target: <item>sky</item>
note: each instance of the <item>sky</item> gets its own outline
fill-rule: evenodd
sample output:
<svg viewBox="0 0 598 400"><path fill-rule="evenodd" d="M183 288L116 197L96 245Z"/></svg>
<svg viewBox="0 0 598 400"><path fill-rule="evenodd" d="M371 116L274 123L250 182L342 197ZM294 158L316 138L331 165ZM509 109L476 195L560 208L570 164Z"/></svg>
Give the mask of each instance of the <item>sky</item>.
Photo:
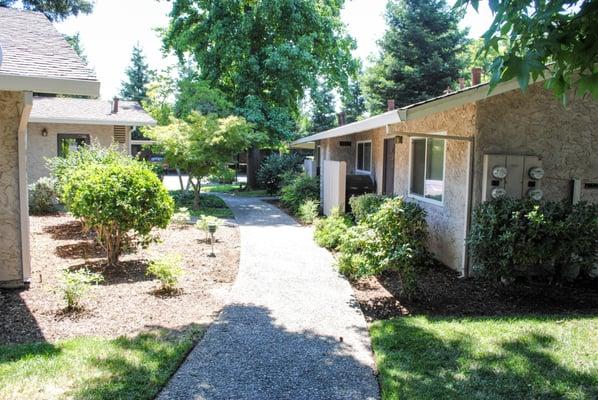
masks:
<svg viewBox="0 0 598 400"><path fill-rule="evenodd" d="M161 50L161 42L155 28L165 27L168 22L168 13L172 5L170 1L142 0L96 0L93 13L89 15L80 15L55 24L60 32L71 35L79 32L85 52L101 83L101 97L108 99L118 94L122 82L125 78L125 71L130 62L132 48L136 43L140 43L146 56L150 68L159 70L177 62L173 56L165 56ZM342 13L342 17L347 26L349 34L357 40L357 48L354 55L362 59L367 66L367 57L377 52L377 40L384 34L385 24L383 16L386 0L348 0ZM492 20L488 6L480 2L480 14L469 8L461 26L470 28L470 38L479 37L489 26Z"/></svg>

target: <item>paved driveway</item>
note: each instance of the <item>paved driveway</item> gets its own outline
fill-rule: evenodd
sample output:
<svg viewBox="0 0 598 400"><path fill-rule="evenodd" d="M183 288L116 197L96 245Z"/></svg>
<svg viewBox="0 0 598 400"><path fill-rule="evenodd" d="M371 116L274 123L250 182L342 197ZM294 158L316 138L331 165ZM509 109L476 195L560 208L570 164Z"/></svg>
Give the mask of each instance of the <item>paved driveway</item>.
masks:
<svg viewBox="0 0 598 400"><path fill-rule="evenodd" d="M241 258L239 274L232 289L230 301L165 389L157 399L378 399L378 386L374 373L373 361L366 324L347 281L334 270L330 254L313 243L311 229L297 225L294 221L275 207L256 199L223 196L235 214L241 230Z"/></svg>

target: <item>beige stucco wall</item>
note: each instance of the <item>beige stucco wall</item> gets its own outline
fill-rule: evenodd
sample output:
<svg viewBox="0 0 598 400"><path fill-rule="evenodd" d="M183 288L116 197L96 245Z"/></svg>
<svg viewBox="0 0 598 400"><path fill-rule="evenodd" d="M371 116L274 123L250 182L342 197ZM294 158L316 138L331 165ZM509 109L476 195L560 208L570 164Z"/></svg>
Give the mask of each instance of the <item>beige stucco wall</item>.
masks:
<svg viewBox="0 0 598 400"><path fill-rule="evenodd" d="M0 91L0 286L9 286L22 283L20 208L19 197L18 139L18 132L20 119L24 103L24 93Z"/></svg>
<svg viewBox="0 0 598 400"><path fill-rule="evenodd" d="M28 126L28 141L27 158L28 180L31 184L41 177L48 176L49 172L47 168L45 158L57 157L57 134L89 134L92 142L95 141L103 146L110 146L113 141L113 135L114 127L111 125L93 125L71 124L58 124L30 123ZM48 130L48 135L43 137L41 133L44 128ZM129 127L127 127L127 141L129 138ZM128 152L128 143L125 148Z"/></svg>
<svg viewBox="0 0 598 400"><path fill-rule="evenodd" d="M542 188L548 200L570 199L570 180L575 177L582 179L582 200L598 202L598 189L584 189L583 184L587 182L598 182L598 102L588 99L574 98L565 109L549 91L545 90L540 84L536 84L525 94L518 90L509 92L480 101L478 105L477 127L479 134L476 145L476 175L474 197L476 203L480 201L482 192L481 186L483 154L491 153L541 156L546 175L542 182Z"/></svg>

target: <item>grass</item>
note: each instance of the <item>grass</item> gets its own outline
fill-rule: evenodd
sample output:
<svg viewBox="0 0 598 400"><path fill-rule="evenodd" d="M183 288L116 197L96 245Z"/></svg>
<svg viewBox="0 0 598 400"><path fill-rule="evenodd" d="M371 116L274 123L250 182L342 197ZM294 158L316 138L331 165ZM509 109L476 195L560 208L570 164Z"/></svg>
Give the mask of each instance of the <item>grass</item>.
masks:
<svg viewBox="0 0 598 400"><path fill-rule="evenodd" d="M233 218L233 213L226 205L224 201L215 195L204 193L200 194L200 207L197 211L193 209L193 193L178 190L169 192L174 199L176 208L184 207L188 208L193 216L207 215L222 218Z"/></svg>
<svg viewBox="0 0 598 400"><path fill-rule="evenodd" d="M372 342L379 371L383 400L423 399L598 399L598 317L510 317L451 318L405 317L375 322L371 328Z"/></svg>
<svg viewBox="0 0 598 400"><path fill-rule="evenodd" d="M43 343L8 345L0 345L0 399L43 399L56 398L99 399L153 399L177 368L201 333L199 327L194 327L181 334L170 335L165 331L157 331L145 333L132 338L122 337L115 339L108 339L83 337L62 341L55 344Z"/></svg>
<svg viewBox="0 0 598 400"><path fill-rule="evenodd" d="M241 184L236 183L234 184L224 184L206 185L202 186L202 192L208 193L212 192L227 193L232 194L239 197L260 197L269 196L266 190L248 190L242 189Z"/></svg>

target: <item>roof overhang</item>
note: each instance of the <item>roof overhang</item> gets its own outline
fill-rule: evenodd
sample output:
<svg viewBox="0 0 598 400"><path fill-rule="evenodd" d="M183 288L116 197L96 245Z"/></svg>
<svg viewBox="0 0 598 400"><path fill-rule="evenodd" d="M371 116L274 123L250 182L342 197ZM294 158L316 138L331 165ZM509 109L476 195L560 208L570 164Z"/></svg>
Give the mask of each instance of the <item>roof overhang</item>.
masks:
<svg viewBox="0 0 598 400"><path fill-rule="evenodd" d="M80 80L38 77L4 74L0 73L0 90L13 91L27 91L39 93L45 93L71 95L88 96L96 98L100 96L100 82L91 80Z"/></svg>
<svg viewBox="0 0 598 400"><path fill-rule="evenodd" d="M65 124L95 125L114 125L137 126L156 126L156 121L152 121L144 122L127 120L105 119L107 120L95 119L65 118L55 118L37 117L33 116L29 118L29 123Z"/></svg>

